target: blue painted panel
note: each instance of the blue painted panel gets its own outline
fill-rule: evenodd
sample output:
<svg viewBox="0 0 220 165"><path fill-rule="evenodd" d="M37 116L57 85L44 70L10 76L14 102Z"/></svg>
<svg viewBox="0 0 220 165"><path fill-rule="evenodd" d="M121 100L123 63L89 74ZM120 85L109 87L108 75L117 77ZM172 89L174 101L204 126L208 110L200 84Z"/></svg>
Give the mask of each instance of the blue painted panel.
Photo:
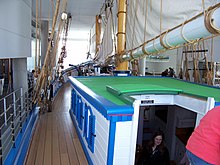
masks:
<svg viewBox="0 0 220 165"><path fill-rule="evenodd" d="M75 115L76 115L77 103L77 95L74 89L72 90L73 92L72 93L71 102L73 106L72 108L71 108L74 114Z"/></svg>
<svg viewBox="0 0 220 165"><path fill-rule="evenodd" d="M90 115L89 118L89 131L88 144L88 148L92 151L90 152L94 153L94 144L96 135L95 134L95 116L94 115Z"/></svg>
<svg viewBox="0 0 220 165"><path fill-rule="evenodd" d="M127 116L128 115L132 116L134 112L134 111L133 107L129 105L121 106L115 104L100 96L96 94L88 88L82 84L77 80L72 77L69 77L70 81L72 85L82 96L83 97L100 112L105 118L109 120L109 117L113 115L123 115L123 114ZM123 118L123 120L126 120L128 118Z"/></svg>
<svg viewBox="0 0 220 165"><path fill-rule="evenodd" d="M84 116L83 115L84 107L84 103L81 101L83 100L81 100L79 112L79 127L82 131L82 127Z"/></svg>
<svg viewBox="0 0 220 165"><path fill-rule="evenodd" d="M215 107L218 106L220 106L220 102L215 102Z"/></svg>
<svg viewBox="0 0 220 165"><path fill-rule="evenodd" d="M88 118L88 111L90 107L85 104L85 108L84 117L84 124L83 137L86 137L87 131L88 127L87 129L88 122L87 124Z"/></svg>

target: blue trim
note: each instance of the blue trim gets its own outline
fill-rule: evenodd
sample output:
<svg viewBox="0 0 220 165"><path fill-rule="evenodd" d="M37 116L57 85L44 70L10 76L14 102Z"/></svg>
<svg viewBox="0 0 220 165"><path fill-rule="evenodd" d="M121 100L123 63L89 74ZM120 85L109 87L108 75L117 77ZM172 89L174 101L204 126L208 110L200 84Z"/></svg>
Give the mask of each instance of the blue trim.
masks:
<svg viewBox="0 0 220 165"><path fill-rule="evenodd" d="M89 128L87 128L88 122L87 124L88 118L88 110L90 107L86 105L88 104L85 104L85 108L84 111L85 109L84 116L84 124L83 137L87 138L86 137L87 133L87 129Z"/></svg>
<svg viewBox="0 0 220 165"><path fill-rule="evenodd" d="M113 165L114 150L115 140L116 126L116 122L113 122L111 119L110 123L109 134L108 148L107 161L107 165Z"/></svg>
<svg viewBox="0 0 220 165"><path fill-rule="evenodd" d="M82 97L86 98L87 101L92 105L108 120L109 120L112 115L120 115L120 116L124 114L132 116L134 112L134 110L132 106L128 105L120 106L113 103L103 97L96 94L73 77L69 77L71 85L82 95Z"/></svg>
<svg viewBox="0 0 220 165"><path fill-rule="evenodd" d="M84 107L84 103L81 101L83 100L81 100L79 112L79 127L82 131L83 120L84 116L83 115Z"/></svg>
<svg viewBox="0 0 220 165"><path fill-rule="evenodd" d="M90 157L84 142L82 138L82 136L77 126L77 124L74 118L74 113L73 115L72 111L69 111L71 117L74 125L75 125L76 131L78 135L78 137L80 141L85 154L88 162L90 164L88 165L93 165L92 159Z"/></svg>
<svg viewBox="0 0 220 165"><path fill-rule="evenodd" d="M92 151L90 152L94 153L94 149L95 135L96 137L95 132L95 123L96 117L94 115L90 115L89 118L89 135L87 143L88 141L88 148Z"/></svg>
<svg viewBox="0 0 220 165"><path fill-rule="evenodd" d="M30 144L31 139L36 123L36 122L38 118L38 110L34 108L27 120L24 124L22 128L23 131L18 134L18 136L15 141L15 148L12 148L5 160L3 164L8 165L15 164L19 164L17 165L23 164L28 150L28 148Z"/></svg>
<svg viewBox="0 0 220 165"><path fill-rule="evenodd" d="M215 106L214 104L215 108L216 106L220 106L220 102L215 102Z"/></svg>

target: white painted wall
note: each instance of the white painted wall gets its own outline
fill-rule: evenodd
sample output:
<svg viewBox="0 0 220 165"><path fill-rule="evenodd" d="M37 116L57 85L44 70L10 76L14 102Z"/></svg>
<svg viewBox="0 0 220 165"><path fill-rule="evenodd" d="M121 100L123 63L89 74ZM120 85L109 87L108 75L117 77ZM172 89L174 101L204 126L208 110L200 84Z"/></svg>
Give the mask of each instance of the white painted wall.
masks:
<svg viewBox="0 0 220 165"><path fill-rule="evenodd" d="M30 57L31 55L31 5L32 1L28 0L2 0L0 3L0 46L1 44L0 58L17 58Z"/></svg>
<svg viewBox="0 0 220 165"><path fill-rule="evenodd" d="M23 88L24 93L25 92L28 90L27 75L27 59L25 58L15 58L17 59L13 59L12 62L13 74L12 72L13 80L13 86L14 90L21 88Z"/></svg>
<svg viewBox="0 0 220 165"><path fill-rule="evenodd" d="M153 73L151 74L156 73L162 74L161 73L161 72L170 67L174 68L175 73L177 69L177 49L173 49L175 50L170 50L160 54L164 56L169 56L169 58L168 62L165 62L157 60L158 61L154 60L150 61L146 60L146 72Z"/></svg>

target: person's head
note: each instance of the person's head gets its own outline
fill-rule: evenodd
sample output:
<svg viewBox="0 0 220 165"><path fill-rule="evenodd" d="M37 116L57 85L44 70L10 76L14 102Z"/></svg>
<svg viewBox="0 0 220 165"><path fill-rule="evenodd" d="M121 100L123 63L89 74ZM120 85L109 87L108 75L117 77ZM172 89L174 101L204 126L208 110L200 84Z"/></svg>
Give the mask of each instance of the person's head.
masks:
<svg viewBox="0 0 220 165"><path fill-rule="evenodd" d="M161 131L159 130L155 132L152 139L154 145L159 146L159 145L163 145L164 137L164 133Z"/></svg>

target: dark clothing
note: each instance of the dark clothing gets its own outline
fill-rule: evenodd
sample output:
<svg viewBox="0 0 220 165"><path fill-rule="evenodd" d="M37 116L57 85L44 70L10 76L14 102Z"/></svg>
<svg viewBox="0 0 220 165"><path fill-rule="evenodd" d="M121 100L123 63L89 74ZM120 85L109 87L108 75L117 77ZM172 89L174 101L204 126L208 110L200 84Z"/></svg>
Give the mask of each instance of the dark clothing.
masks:
<svg viewBox="0 0 220 165"><path fill-rule="evenodd" d="M168 76L171 77L175 77L176 78L175 72L174 69L170 68L169 67L169 71Z"/></svg>
<svg viewBox="0 0 220 165"><path fill-rule="evenodd" d="M168 76L168 71L166 70L162 72L161 76L164 77Z"/></svg>
<svg viewBox="0 0 220 165"><path fill-rule="evenodd" d="M144 152L143 165L168 165L170 164L169 153L167 148L165 146L164 151L159 150L159 147L157 147L153 152L152 147L149 148L145 150L147 151Z"/></svg>

